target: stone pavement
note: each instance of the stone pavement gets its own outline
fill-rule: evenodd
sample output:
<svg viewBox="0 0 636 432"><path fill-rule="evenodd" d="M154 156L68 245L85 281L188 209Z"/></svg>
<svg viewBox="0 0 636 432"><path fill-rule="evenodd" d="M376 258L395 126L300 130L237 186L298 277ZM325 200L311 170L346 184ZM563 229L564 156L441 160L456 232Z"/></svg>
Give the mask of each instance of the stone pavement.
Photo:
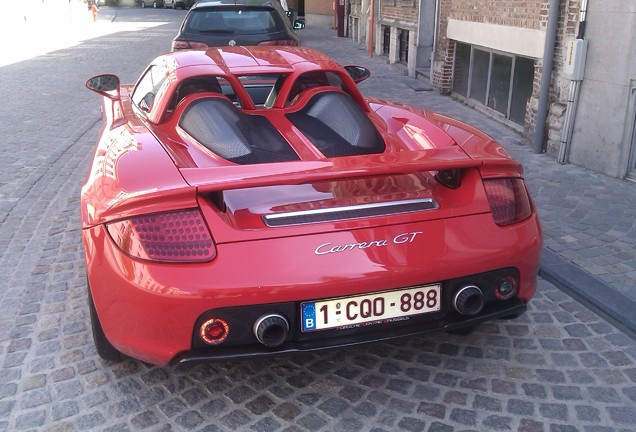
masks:
<svg viewBox="0 0 636 432"><path fill-rule="evenodd" d="M23 11L18 8L8 8L10 13L0 14L0 39L20 41L17 43L9 43L3 46L0 58L0 66L16 63L37 56L79 44L87 40L99 38L116 32L127 31L135 31L140 28L146 28L163 24L162 22L114 22L117 15L117 9L108 7L100 8L97 21L93 23L92 16L83 3L75 1L69 4L70 9L45 7L46 3L29 3L32 7Z"/></svg>
<svg viewBox="0 0 636 432"><path fill-rule="evenodd" d="M0 431L166 431L345 432L350 431L477 432L500 431L529 432L634 432L636 428L636 342L609 322L543 278L526 314L513 321L496 321L483 325L470 337L438 334L321 353L250 361L204 364L187 368L154 367L131 359L117 364L98 359L90 331L78 210L79 188L92 155L100 124L99 97L83 88L84 80L97 73L117 72L125 83L135 81L149 61L168 48L183 16L182 11L120 10L116 21L136 22L152 20L169 23L156 27L111 34L26 61L0 67L0 146L0 381ZM515 144L516 134L448 99L413 91L379 58L373 79L364 84L368 91L384 92L395 100L415 103L423 98L430 105L469 121L471 117L499 140ZM338 49L344 63L361 63L366 54L350 41L326 39L327 49ZM312 28L304 37L311 42Z"/></svg>
<svg viewBox="0 0 636 432"><path fill-rule="evenodd" d="M386 57L376 56L370 58L368 49L348 39L335 37L335 32L326 28L308 27L300 33L305 45L325 52L343 64L360 64L372 70L372 77L360 85L361 90L371 96L427 108L462 120L493 136L524 166L526 179L536 204L544 232L545 247L542 259L541 274L580 299L589 303L636 335L636 183L614 179L573 165L560 165L547 155L534 155L521 135L477 110L468 107L449 97L441 96L419 81L403 76L403 69L387 64Z"/></svg>

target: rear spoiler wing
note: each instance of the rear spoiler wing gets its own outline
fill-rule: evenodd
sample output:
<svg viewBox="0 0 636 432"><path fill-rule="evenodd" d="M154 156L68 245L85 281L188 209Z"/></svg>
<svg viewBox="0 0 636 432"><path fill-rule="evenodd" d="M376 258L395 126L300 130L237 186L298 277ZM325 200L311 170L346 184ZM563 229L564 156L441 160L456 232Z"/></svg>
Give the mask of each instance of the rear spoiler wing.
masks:
<svg viewBox="0 0 636 432"><path fill-rule="evenodd" d="M445 172L473 168L478 168L487 176L497 176L516 177L520 175L521 167L519 163L509 158L496 157L480 159L471 159L458 145L437 149L347 157L309 161L298 161L250 165L238 165L204 168L189 168L180 170L188 185L164 190L153 190L130 194L126 197L96 209L82 209L82 227L87 228L99 224L137 215L159 211L165 211L196 207L196 194L229 190L281 185L297 185L315 182L361 178L388 175L403 175L431 171Z"/></svg>
<svg viewBox="0 0 636 432"><path fill-rule="evenodd" d="M281 185L296 185L316 182L390 175L403 175L419 172L474 168L482 166L483 161L471 159L458 145L444 148L417 151L390 153L328 159L312 161L295 161L257 165L239 165L205 168L185 168L180 170L187 183L198 188L198 192L212 192L228 190Z"/></svg>

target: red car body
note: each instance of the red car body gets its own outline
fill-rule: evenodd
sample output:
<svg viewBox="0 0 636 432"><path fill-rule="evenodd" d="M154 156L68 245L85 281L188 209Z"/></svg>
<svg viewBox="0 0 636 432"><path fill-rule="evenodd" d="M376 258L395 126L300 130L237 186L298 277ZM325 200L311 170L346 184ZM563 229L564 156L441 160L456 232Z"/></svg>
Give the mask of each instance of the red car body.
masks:
<svg viewBox="0 0 636 432"><path fill-rule="evenodd" d="M450 331L473 327L486 320L521 315L535 291L542 237L538 219L522 177L522 168L496 141L466 124L429 111L363 97L346 71L327 56L307 48L228 47L172 53L156 58L135 86L120 86L115 76L94 77L86 85L103 95L103 124L92 164L81 192L81 219L94 334L98 351L103 358L116 359L120 353L154 364L229 359L329 348L441 330ZM180 88L203 77L221 85L181 96Z"/></svg>

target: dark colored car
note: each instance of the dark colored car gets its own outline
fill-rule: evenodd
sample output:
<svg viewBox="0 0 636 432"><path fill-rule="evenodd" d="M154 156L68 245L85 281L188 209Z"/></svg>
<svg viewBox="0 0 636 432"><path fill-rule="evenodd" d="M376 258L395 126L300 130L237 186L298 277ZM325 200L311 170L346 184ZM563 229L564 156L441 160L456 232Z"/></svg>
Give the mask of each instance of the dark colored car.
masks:
<svg viewBox="0 0 636 432"><path fill-rule="evenodd" d="M138 0L137 3L143 8L150 6L154 8L162 8L166 5L165 4L164 0Z"/></svg>
<svg viewBox="0 0 636 432"><path fill-rule="evenodd" d="M179 8L184 9L186 8L185 1L183 0L165 0L165 7L175 9Z"/></svg>
<svg viewBox="0 0 636 432"><path fill-rule="evenodd" d="M300 38L294 31L285 11L278 0L216 0L196 3L187 14L177 35L172 43L172 51L220 46L250 46L263 45L296 46L300 45ZM303 28L302 22L294 23L294 28Z"/></svg>

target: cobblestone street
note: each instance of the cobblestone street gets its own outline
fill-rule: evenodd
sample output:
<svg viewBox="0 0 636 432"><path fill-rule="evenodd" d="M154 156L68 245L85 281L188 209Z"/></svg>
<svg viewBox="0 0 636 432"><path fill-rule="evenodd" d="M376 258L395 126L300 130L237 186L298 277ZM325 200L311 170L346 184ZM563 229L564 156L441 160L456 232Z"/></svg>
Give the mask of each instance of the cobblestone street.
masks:
<svg viewBox="0 0 636 432"><path fill-rule="evenodd" d="M115 365L97 358L90 328L79 217L79 192L100 126L99 98L84 88L84 80L97 73L114 72L126 83L136 80L150 60L167 50L185 13L178 10L121 9L116 20L126 22L156 21L170 24L111 34L29 60L0 67L0 89L5 98L0 108L0 132L3 154L0 165L0 430L93 431L402 431L633 432L636 428L636 342L603 318L543 279L526 315L512 321L492 321L466 337L442 334L307 355L161 369L131 359ZM373 59L374 75L361 88L399 102L425 105L465 120L473 115L489 134L501 141L519 142L519 135L476 112L431 92L414 91L412 81L397 78L397 73L380 59ZM323 48L345 64L365 52L350 41L332 48L312 39L312 28L304 36L308 45Z"/></svg>

